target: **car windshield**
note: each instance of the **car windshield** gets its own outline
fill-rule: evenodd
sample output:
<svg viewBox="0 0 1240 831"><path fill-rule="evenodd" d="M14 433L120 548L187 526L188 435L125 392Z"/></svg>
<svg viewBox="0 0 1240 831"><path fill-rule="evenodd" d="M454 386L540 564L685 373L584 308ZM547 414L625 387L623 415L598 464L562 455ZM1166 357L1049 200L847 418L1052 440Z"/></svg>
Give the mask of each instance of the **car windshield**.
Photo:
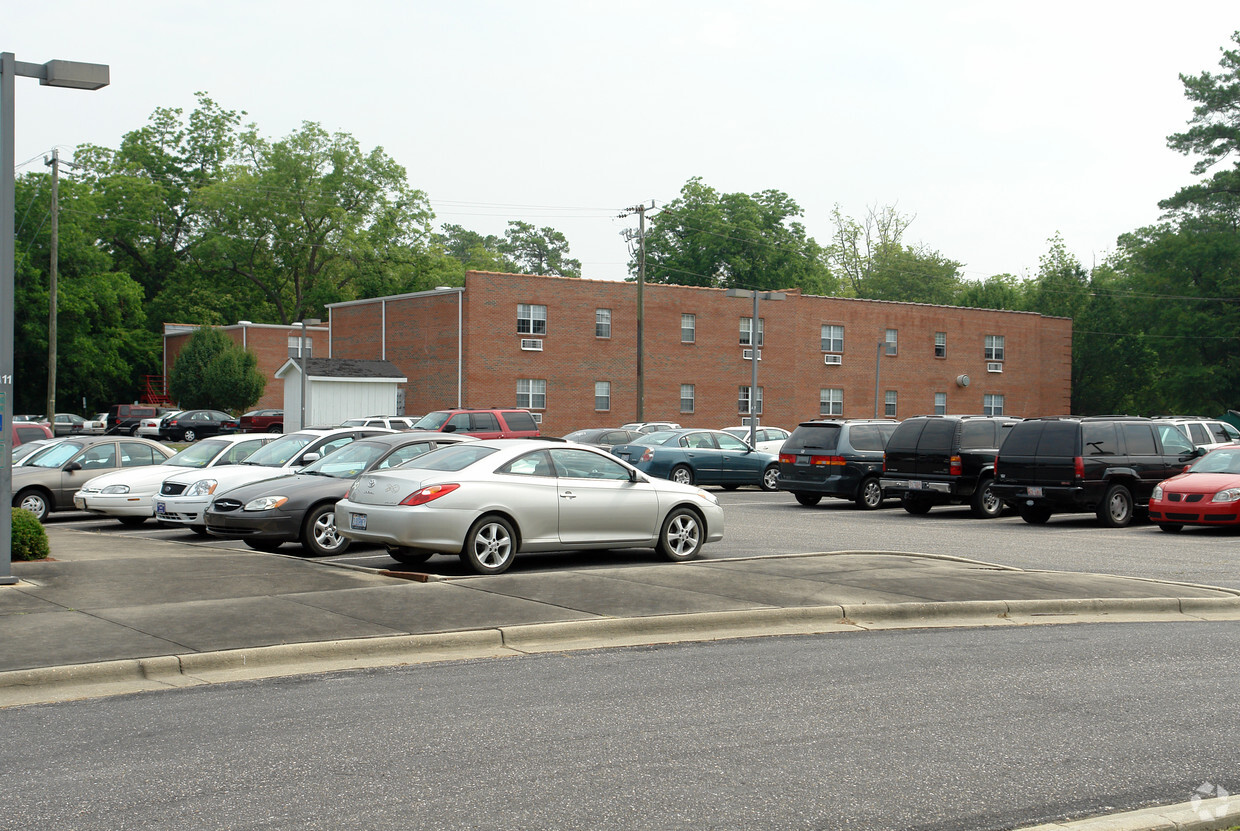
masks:
<svg viewBox="0 0 1240 831"><path fill-rule="evenodd" d="M591 442L603 434L604 430L589 429L572 432L563 436L564 440L579 442Z"/></svg>
<svg viewBox="0 0 1240 831"><path fill-rule="evenodd" d="M306 447L319 437L315 434L303 433L293 433L275 440L261 448L240 464L278 467L285 465Z"/></svg>
<svg viewBox="0 0 1240 831"><path fill-rule="evenodd" d="M340 478L353 478L361 474L390 449L388 444L363 441L355 441L303 468L302 473Z"/></svg>
<svg viewBox="0 0 1240 831"><path fill-rule="evenodd" d="M60 467L82 449L84 445L78 442L66 441L50 445L45 449L28 460L27 464L34 467L51 468Z"/></svg>
<svg viewBox="0 0 1240 831"><path fill-rule="evenodd" d="M399 465L394 469L406 469L413 468L442 471L458 471L496 452L496 448L476 446L472 443L463 443L441 448L417 457L403 464Z"/></svg>
<svg viewBox="0 0 1240 831"><path fill-rule="evenodd" d="M656 431L634 439L632 443L646 445L653 445L676 444L681 434L676 432L664 431Z"/></svg>
<svg viewBox="0 0 1240 831"><path fill-rule="evenodd" d="M204 440L188 447L161 463L165 465L195 468L205 468L221 453L225 451L233 443L219 440Z"/></svg>
<svg viewBox="0 0 1240 831"><path fill-rule="evenodd" d="M1187 472L1192 473L1213 473L1240 474L1240 448L1224 448L1210 452L1191 466Z"/></svg>
<svg viewBox="0 0 1240 831"><path fill-rule="evenodd" d="M413 425L413 429L438 431L447 421L451 414L443 410L427 414L420 419Z"/></svg>

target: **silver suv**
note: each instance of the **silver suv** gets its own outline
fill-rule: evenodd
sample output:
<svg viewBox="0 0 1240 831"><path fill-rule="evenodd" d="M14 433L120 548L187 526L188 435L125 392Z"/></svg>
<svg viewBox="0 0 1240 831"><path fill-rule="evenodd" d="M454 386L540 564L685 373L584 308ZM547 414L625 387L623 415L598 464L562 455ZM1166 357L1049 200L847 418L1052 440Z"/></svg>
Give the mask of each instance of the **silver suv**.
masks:
<svg viewBox="0 0 1240 831"><path fill-rule="evenodd" d="M1155 416L1155 420L1171 423L1192 442L1194 446L1208 450L1217 447L1240 442L1240 430L1221 420L1194 416Z"/></svg>

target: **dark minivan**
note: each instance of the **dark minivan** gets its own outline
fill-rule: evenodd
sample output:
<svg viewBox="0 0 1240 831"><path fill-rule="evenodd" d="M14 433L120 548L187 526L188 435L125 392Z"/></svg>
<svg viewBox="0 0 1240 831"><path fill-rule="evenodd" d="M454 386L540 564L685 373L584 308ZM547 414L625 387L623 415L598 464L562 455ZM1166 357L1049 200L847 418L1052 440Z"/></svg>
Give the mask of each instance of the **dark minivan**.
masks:
<svg viewBox="0 0 1240 831"><path fill-rule="evenodd" d="M1026 420L1014 426L1003 443L996 460L996 475L992 490L1003 501L1015 507L1026 522L1040 525L1056 512L1095 512L1100 523L1113 528L1130 525L1136 510L1146 510L1153 489L1160 481L1183 472L1184 466L1205 452L1196 448L1173 424L1129 416L1101 416L1097 417L1057 417Z"/></svg>
<svg viewBox="0 0 1240 831"><path fill-rule="evenodd" d="M910 514L925 514L936 504L969 504L973 516L992 519L1002 513L1004 504L991 490L995 457L1002 442L1019 419L999 416L936 416L910 417L899 424L886 446L882 487L890 494L899 496L903 508Z"/></svg>
<svg viewBox="0 0 1240 831"><path fill-rule="evenodd" d="M892 420L846 419L802 421L785 441L779 453L778 490L790 491L801 505L814 506L825 496L851 500L864 509L879 508L884 498L884 492L879 482L882 469L884 448L899 422Z"/></svg>

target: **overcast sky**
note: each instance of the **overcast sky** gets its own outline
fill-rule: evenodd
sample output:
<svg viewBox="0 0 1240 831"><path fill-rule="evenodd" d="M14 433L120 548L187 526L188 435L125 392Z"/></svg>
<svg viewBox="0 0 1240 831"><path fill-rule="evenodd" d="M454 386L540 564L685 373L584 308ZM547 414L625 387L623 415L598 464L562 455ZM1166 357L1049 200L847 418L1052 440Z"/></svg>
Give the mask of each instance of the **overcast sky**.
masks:
<svg viewBox="0 0 1240 831"><path fill-rule="evenodd" d="M60 0L54 4L6 3L1 48L22 61L72 60L109 64L112 85L95 93L41 87L31 78L16 81L16 160L19 172L43 168L42 155L88 142L113 147L161 106L193 109L195 91L205 91L224 108L243 110L270 140L286 136L305 120L354 135L366 151L378 145L407 169L410 184L428 194L438 220L500 235L511 218L561 229L587 278L624 279L628 255L620 209L640 202L665 204L695 175L720 192L785 191L803 208L806 231L823 245L831 241L833 205L860 219L870 206L892 206L915 218L905 237L963 263L966 276L1032 275L1056 232L1087 269L1111 252L1118 235L1158 220L1157 202L1192 181L1191 160L1166 148L1166 136L1184 128L1191 112L1177 74L1218 70L1220 51L1240 24L1237 0L1021 2L947 0L578 2L215 0L207 2Z"/></svg>

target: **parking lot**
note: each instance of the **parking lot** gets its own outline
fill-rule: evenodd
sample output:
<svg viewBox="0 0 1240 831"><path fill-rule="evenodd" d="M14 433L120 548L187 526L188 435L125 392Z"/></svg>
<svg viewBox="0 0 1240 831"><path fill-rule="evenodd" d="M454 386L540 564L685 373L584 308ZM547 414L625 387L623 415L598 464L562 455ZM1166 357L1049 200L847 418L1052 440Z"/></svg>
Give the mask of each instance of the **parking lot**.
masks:
<svg viewBox="0 0 1240 831"><path fill-rule="evenodd" d="M1042 526L1029 526L1011 512L991 521L972 518L965 507L937 507L925 516L910 516L890 499L880 510L864 511L842 500L826 500L812 508L800 506L790 494L745 488L737 491L714 490L725 508L727 528L723 542L703 548L706 559L832 551L894 551L946 555L1028 569L1092 572L1240 588L1240 569L1236 531L1219 528L1186 529L1178 535L1165 534L1146 522L1120 529L1100 528L1092 514L1059 514ZM124 545L125 538L139 536L186 544L248 550L244 543L200 536L186 530L160 527L152 521L136 528L125 528L115 520L77 512L53 513L47 524L97 532L105 545ZM665 561L651 549L518 556L513 572L573 567L647 565ZM380 548L355 545L348 552L325 561L375 569L412 570L395 562ZM469 574L456 557L438 556L416 570L451 576ZM278 550L282 554L300 556L300 547L289 543Z"/></svg>

